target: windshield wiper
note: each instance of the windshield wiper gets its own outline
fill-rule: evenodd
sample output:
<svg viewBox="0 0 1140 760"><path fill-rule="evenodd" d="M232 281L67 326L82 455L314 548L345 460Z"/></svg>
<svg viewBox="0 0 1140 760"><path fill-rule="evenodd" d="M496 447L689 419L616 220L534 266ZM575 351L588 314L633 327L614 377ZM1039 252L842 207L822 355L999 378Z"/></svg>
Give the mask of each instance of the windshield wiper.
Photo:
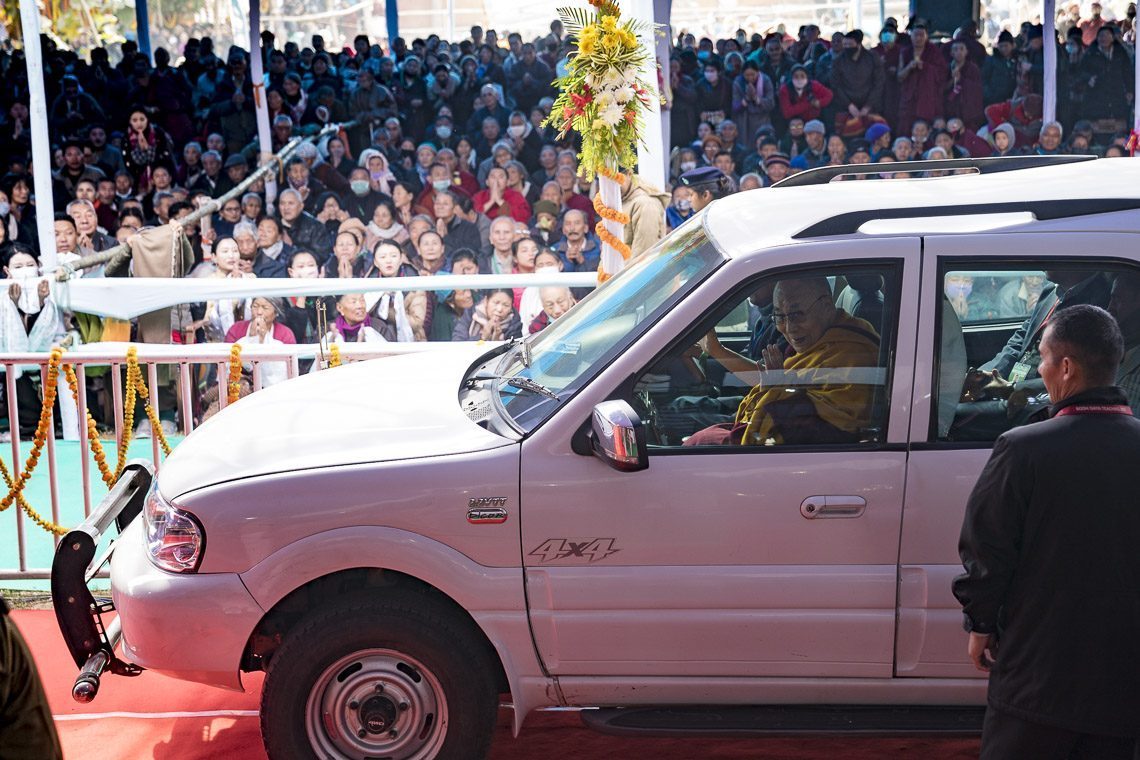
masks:
<svg viewBox="0 0 1140 760"><path fill-rule="evenodd" d="M520 390L530 391L554 400L560 400L556 394L544 385L525 377L510 377L499 375L476 374L466 379L465 386L470 387L477 382L499 380L505 380L507 385Z"/></svg>

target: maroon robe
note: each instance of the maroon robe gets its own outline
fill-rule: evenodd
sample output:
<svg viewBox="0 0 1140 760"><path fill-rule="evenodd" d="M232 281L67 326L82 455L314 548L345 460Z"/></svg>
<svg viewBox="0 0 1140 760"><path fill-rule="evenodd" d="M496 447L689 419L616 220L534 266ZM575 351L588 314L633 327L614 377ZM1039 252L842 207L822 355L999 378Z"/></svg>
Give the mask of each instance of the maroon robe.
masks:
<svg viewBox="0 0 1140 760"><path fill-rule="evenodd" d="M900 134L909 134L915 118L921 118L929 122L943 115L943 92L948 73L944 57L939 49L932 42L927 42L921 56L923 68L913 70L901 83L900 94L899 118L897 128ZM911 47L901 49L898 67L900 71L912 61L915 56L915 49Z"/></svg>

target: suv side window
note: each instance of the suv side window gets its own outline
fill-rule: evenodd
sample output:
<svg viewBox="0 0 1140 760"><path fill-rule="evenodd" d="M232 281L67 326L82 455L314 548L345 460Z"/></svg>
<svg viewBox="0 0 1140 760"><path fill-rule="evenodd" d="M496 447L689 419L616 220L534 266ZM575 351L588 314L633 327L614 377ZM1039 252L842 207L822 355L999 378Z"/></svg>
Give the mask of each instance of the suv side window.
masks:
<svg viewBox="0 0 1140 760"><path fill-rule="evenodd" d="M888 378L897 323L900 263L880 263L797 270L751 279L706 314L689 332L634 380L632 402L646 422L648 443L652 448L681 451L718 445L740 450L756 447L850 445L885 441L889 396Z"/></svg>
<svg viewBox="0 0 1140 760"><path fill-rule="evenodd" d="M939 441L990 442L1009 429L1038 420L1051 402L1038 372L1040 339L1054 311L1069 305L1088 304L1110 308L1121 322L1127 348L1140 340L1140 320L1129 314L1140 315L1140 287L1130 287L1137 270L1123 265L1058 260L979 267L977 261L960 264L945 262L940 271L943 287L936 345L938 356L932 438ZM1140 351L1132 360L1130 402L1140 407ZM1116 297L1112 298L1114 285L1120 285Z"/></svg>

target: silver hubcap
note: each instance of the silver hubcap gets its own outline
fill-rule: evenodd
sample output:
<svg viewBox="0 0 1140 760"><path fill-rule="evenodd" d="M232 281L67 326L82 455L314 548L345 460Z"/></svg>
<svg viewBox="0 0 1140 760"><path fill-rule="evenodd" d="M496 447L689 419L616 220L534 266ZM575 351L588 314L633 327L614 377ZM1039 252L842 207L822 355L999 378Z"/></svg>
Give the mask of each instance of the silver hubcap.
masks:
<svg viewBox="0 0 1140 760"><path fill-rule="evenodd" d="M354 760L377 757L399 760L418 760L435 757L443 743L447 728L447 707L442 687L435 675L415 659L396 651L385 649L367 649L340 658L321 673L309 695L306 707L306 729L313 748L321 758L350 758Z"/></svg>

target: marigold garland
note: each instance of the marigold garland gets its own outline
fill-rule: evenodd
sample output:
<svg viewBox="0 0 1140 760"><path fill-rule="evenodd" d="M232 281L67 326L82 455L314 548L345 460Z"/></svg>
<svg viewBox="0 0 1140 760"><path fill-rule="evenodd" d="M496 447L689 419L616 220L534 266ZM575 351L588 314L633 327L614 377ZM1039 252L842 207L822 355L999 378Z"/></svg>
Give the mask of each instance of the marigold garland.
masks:
<svg viewBox="0 0 1140 760"><path fill-rule="evenodd" d="M328 368L331 368L341 366L342 362L339 344L333 343L330 347L330 354L328 362Z"/></svg>
<svg viewBox="0 0 1140 760"><path fill-rule="evenodd" d="M630 216L620 211L611 208L605 205L601 198L601 194L597 193L593 200L593 207L597 214L604 219L624 225L630 223Z"/></svg>
<svg viewBox="0 0 1140 760"><path fill-rule="evenodd" d="M628 260L632 253L631 247L611 233L606 228L604 222L598 222L595 227L595 231L602 243L609 245L622 256L623 259ZM604 281L599 274L599 284Z"/></svg>
<svg viewBox="0 0 1140 760"><path fill-rule="evenodd" d="M598 174L611 180L619 184L624 184L626 177L626 175L619 171L615 171L604 165L600 165L597 170Z"/></svg>
<svg viewBox="0 0 1140 760"><path fill-rule="evenodd" d="M0 511L5 511L15 502L37 525L50 532L60 535L66 533L67 529L43 518L28 503L23 496L23 492L38 463L39 458L45 444L52 417L52 412L57 394L57 386L63 350L57 346L51 350L43 385L43 404L36 430L33 437L33 447L19 476L14 481L7 467L0 459L0 474L8 487L8 493L0 502Z"/></svg>
<svg viewBox="0 0 1140 760"><path fill-rule="evenodd" d="M240 382L243 369L241 358L241 353L242 349L240 344L235 344L231 347L230 364L227 391L227 400L229 404L235 403L240 397L240 391L241 387Z"/></svg>
<svg viewBox="0 0 1140 760"><path fill-rule="evenodd" d="M9 491L0 502L0 511L5 511L15 502L37 526L56 535L65 535L69 529L42 517L25 499L23 492L36 467L50 431L52 412L58 393L58 381L61 370L77 405L79 400L78 378L72 365L62 365L63 349L53 346L43 381L43 398L40 416L33 438L33 446L19 477L14 480L7 465L0 458L0 474ZM88 440L103 481L110 488L120 476L126 464L126 452L133 436L134 407L136 396L144 400L144 409L165 455L170 455L171 448L161 428L161 422L154 407L149 403L149 390L143 380L136 347L130 346L126 358L127 371L124 416L124 433L118 447L116 469L112 472L107 464L106 454L99 437L96 422L88 409L86 422Z"/></svg>

